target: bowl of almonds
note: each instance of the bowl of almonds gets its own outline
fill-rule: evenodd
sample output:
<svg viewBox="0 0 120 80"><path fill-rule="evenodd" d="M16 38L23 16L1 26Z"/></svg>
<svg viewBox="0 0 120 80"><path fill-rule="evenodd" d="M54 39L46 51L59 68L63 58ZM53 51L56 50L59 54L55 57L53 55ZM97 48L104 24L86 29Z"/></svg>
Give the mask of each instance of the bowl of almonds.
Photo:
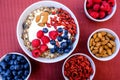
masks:
<svg viewBox="0 0 120 80"><path fill-rule="evenodd" d="M120 43L119 38L116 33L111 30L106 28L101 28L103 29L99 29L95 31L89 36L87 44L88 50L92 56L98 60L103 61L107 61L112 59L117 55L120 48Z"/></svg>

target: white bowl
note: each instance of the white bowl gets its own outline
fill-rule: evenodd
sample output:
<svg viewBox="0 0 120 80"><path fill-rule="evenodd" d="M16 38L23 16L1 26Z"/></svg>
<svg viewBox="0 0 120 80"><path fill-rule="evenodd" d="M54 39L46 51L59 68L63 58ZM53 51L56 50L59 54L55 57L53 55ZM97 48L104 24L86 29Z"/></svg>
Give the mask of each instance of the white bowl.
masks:
<svg viewBox="0 0 120 80"><path fill-rule="evenodd" d="M117 6L116 0L113 1L115 1L115 5L113 6L111 14L107 15L105 18L101 19L96 19L90 16L87 10L86 5L88 0L85 0L84 3L84 11L87 17L92 20L98 22L103 22L108 20L115 14Z"/></svg>
<svg viewBox="0 0 120 80"><path fill-rule="evenodd" d="M70 59L71 57L75 56L80 55L84 56L90 61L92 69L93 69L93 73L90 77L90 80L92 80L94 77L96 70L95 64L94 63L92 59L87 55L83 53L76 53L74 54L73 54L66 59L63 64L62 69L62 73L65 80L69 80L68 79L64 74L64 68L66 61Z"/></svg>
<svg viewBox="0 0 120 80"><path fill-rule="evenodd" d="M17 24L17 38L20 45L22 49L28 56L37 61L47 63L52 63L60 61L64 59L72 53L76 47L77 44L79 39L79 26L77 20L75 16L69 8L68 8L64 5L60 3L53 1L40 1L38 2L37 2L29 6L29 7L25 9L23 13L21 15ZM76 24L77 28L77 33L75 42L73 44L74 47L73 48L69 53L65 54L63 54L63 55L53 59L41 58L42 57L36 58L34 58L31 53L25 46L22 38L21 38L23 30L22 26L23 22L24 20L25 22L26 17L34 10L41 7L44 6L51 7L52 6L57 8L61 8L65 10L70 13L70 14L73 18Z"/></svg>
<svg viewBox="0 0 120 80"><path fill-rule="evenodd" d="M31 64L29 60L28 61L27 57L20 53L15 52L12 52L8 53L1 57L0 60L1 62L8 54L12 54L19 55L25 58L27 61L29 65L29 69L30 69L29 73L25 80L28 80L30 76L31 72ZM0 76L0 80L2 80L1 74Z"/></svg>
<svg viewBox="0 0 120 80"><path fill-rule="evenodd" d="M115 32L109 29L105 28L100 28L102 29L99 29L93 32L89 37L87 43L87 47L90 54L96 59L102 61L107 61L112 59L118 54L120 47L120 43L119 38ZM89 47L89 42L91 38L93 35L94 34L97 32L100 32L103 31L107 32L111 34L115 37L116 49L113 54L107 57L101 57L103 58L97 57L91 52L91 51Z"/></svg>

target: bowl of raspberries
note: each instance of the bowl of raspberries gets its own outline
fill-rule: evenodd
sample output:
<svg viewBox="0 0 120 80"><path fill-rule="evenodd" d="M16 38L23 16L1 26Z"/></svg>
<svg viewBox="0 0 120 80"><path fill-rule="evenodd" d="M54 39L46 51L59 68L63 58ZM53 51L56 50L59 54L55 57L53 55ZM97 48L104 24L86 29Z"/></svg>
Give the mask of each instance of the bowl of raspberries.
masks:
<svg viewBox="0 0 120 80"><path fill-rule="evenodd" d="M31 65L28 59L23 54L15 52L11 52L7 54L6 54L1 58L0 59L0 80L28 80L29 77L31 73Z"/></svg>
<svg viewBox="0 0 120 80"><path fill-rule="evenodd" d="M116 0L85 0L84 5L84 9L85 13L89 19L90 19L97 22L101 22L106 21L111 18L114 14L116 10L117 4L116 5Z"/></svg>

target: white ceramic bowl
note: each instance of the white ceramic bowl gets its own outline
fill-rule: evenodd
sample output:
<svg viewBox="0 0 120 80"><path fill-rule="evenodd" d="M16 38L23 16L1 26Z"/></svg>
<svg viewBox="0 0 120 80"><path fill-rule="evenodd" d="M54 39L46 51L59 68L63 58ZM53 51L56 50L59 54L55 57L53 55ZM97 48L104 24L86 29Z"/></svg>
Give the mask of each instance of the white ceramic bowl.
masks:
<svg viewBox="0 0 120 80"><path fill-rule="evenodd" d="M80 35L79 30L79 26L77 20L75 16L69 8L68 8L64 5L60 3L53 1L41 1L37 2L31 5L27 8L26 8L22 14L21 15L17 24L17 38L20 45L23 50L28 56L37 61L47 63L52 63L60 61L64 59L70 55L74 50L75 49L79 39L79 33ZM41 58L42 57L36 58L34 58L31 53L25 46L23 41L21 37L22 35L23 30L22 25L28 15L34 10L41 7L44 6L51 7L52 6L57 8L61 8L65 10L70 13L70 14L73 18L76 24L77 28L77 33L75 42L73 44L74 47L73 48L69 53L65 54L63 54L63 55L53 59Z"/></svg>
<svg viewBox="0 0 120 80"><path fill-rule="evenodd" d="M90 61L92 69L93 69L93 73L90 77L90 80L92 80L94 77L96 70L95 64L94 63L92 59L87 55L83 53L76 53L74 54L73 54L66 59L63 64L62 69L62 73L65 80L70 80L65 76L64 71L64 67L66 63L66 61L68 61L71 57L76 56L80 56L78 55L84 56Z"/></svg>
<svg viewBox="0 0 120 80"><path fill-rule="evenodd" d="M100 28L102 29L99 29L93 32L89 37L87 43L87 47L90 54L96 59L102 61L107 61L112 59L118 54L120 47L120 43L119 38L115 32L109 29L105 28ZM93 35L94 34L97 32L100 32L103 31L107 32L111 34L115 37L116 48L115 52L111 55L107 57L99 58L101 57L96 57L91 51L89 47L89 42L91 38Z"/></svg>
<svg viewBox="0 0 120 80"><path fill-rule="evenodd" d="M98 22L103 22L108 20L115 14L117 6L116 0L113 1L115 1L115 5L113 6L111 14L107 15L105 18L101 19L96 19L90 16L87 10L86 5L88 0L85 0L84 3L84 11L87 17L92 20Z"/></svg>
<svg viewBox="0 0 120 80"><path fill-rule="evenodd" d="M30 69L29 73L25 80L28 80L30 76L31 72L31 64L29 60L28 61L27 57L20 53L15 52L11 52L4 55L4 56L0 58L0 62L1 61L9 54L12 54L19 55L25 58L27 61L29 65L29 69ZM0 80L2 80L1 74L0 76Z"/></svg>

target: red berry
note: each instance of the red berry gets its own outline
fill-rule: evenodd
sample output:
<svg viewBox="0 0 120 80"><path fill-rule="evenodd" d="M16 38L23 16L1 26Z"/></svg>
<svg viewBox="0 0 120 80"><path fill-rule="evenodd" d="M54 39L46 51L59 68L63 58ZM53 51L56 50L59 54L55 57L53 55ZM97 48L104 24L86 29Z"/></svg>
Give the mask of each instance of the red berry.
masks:
<svg viewBox="0 0 120 80"><path fill-rule="evenodd" d="M45 36L44 35L41 39L43 43L44 44L49 43L47 42L51 42L50 41L49 37Z"/></svg>
<svg viewBox="0 0 120 80"><path fill-rule="evenodd" d="M93 0L94 3L98 3L102 2L102 0Z"/></svg>
<svg viewBox="0 0 120 80"><path fill-rule="evenodd" d="M108 12L107 14L111 14L112 12L112 6L111 8Z"/></svg>
<svg viewBox="0 0 120 80"><path fill-rule="evenodd" d="M93 9L88 9L88 10L89 15L92 11L93 13Z"/></svg>
<svg viewBox="0 0 120 80"><path fill-rule="evenodd" d="M48 46L44 44L42 44L40 48L41 53L42 52L46 52L44 51L48 50Z"/></svg>
<svg viewBox="0 0 120 80"><path fill-rule="evenodd" d="M99 18L104 18L105 16L105 12L104 11L100 11L99 14Z"/></svg>
<svg viewBox="0 0 120 80"><path fill-rule="evenodd" d="M98 11L100 7L100 4L94 4L93 9L93 10Z"/></svg>
<svg viewBox="0 0 120 80"><path fill-rule="evenodd" d="M101 6L100 9L104 11L110 11L110 5L105 1L103 1Z"/></svg>
<svg viewBox="0 0 120 80"><path fill-rule="evenodd" d="M37 58L38 57L42 54L40 50L36 49L31 51L33 52L32 53L33 57Z"/></svg>
<svg viewBox="0 0 120 80"><path fill-rule="evenodd" d="M39 47L41 43L39 39L36 39L32 40L32 47L36 47L35 48Z"/></svg>
<svg viewBox="0 0 120 80"><path fill-rule="evenodd" d="M55 40L57 38L58 34L58 32L56 31L52 31L48 33L50 34L49 35L51 39Z"/></svg>
<svg viewBox="0 0 120 80"><path fill-rule="evenodd" d="M115 4L115 0L108 0L108 2L111 6L112 8Z"/></svg>
<svg viewBox="0 0 120 80"><path fill-rule="evenodd" d="M93 1L92 0L88 0L86 5L88 9L89 8L93 6Z"/></svg>
<svg viewBox="0 0 120 80"><path fill-rule="evenodd" d="M41 30L40 29L37 33L37 37L40 38L44 35L44 32Z"/></svg>
<svg viewBox="0 0 120 80"><path fill-rule="evenodd" d="M99 13L95 11L94 11L90 13L90 16L96 19L97 18L99 17Z"/></svg>

